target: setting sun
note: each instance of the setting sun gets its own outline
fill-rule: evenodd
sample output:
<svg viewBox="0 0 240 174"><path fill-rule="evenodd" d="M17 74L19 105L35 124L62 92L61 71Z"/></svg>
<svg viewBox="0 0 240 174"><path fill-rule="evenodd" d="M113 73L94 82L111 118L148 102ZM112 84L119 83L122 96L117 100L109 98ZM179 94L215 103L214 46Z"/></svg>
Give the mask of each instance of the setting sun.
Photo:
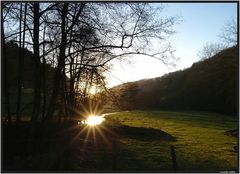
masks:
<svg viewBox="0 0 240 174"><path fill-rule="evenodd" d="M97 125L101 124L104 120L104 117L100 116L89 116L86 121L87 124L91 126Z"/></svg>

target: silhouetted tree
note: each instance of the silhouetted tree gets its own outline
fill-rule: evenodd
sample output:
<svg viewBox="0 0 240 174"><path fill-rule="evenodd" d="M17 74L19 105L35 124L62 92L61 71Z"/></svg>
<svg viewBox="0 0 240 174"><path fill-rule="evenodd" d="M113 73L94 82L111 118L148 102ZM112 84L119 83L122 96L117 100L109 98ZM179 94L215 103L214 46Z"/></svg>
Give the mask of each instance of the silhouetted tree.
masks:
<svg viewBox="0 0 240 174"><path fill-rule="evenodd" d="M91 96L88 94L93 85L106 89L104 79L103 73L108 70L109 64L113 59L125 59L131 55L138 54L146 55L160 60L165 64L169 64L174 62L174 58L170 43L163 42L174 33L172 27L176 22L178 18L172 17L158 18L162 9L145 3L87 3L83 2L79 3L67 3L68 9L63 11L63 7L66 8L66 3L39 3L28 3L29 7L25 12L25 27L21 27L11 26L15 22L22 23L19 3L13 3L13 7L9 15L8 34L6 38L20 44L25 38L25 44L27 48L33 52L34 68L34 78L35 82L34 91L34 102L32 116L32 122L38 121L40 112L42 108L42 120L47 119L51 120L55 110L60 106L64 106L64 113L70 112L70 108L77 111L80 101ZM52 85L46 85L45 72L45 66L50 63L55 72L54 80L48 82ZM159 50L152 50L151 42L152 38L161 41L159 45ZM20 87L21 84L21 74L18 79ZM22 106L19 103L17 114ZM60 90L64 95L59 95ZM21 94L21 88L18 93ZM73 111L70 115L74 115ZM40 94L43 93L43 98Z"/></svg>
<svg viewBox="0 0 240 174"><path fill-rule="evenodd" d="M23 34L20 34L19 41L19 60L18 65L19 63L18 78L18 87L17 102L16 119L16 124L18 124L21 119L21 114L20 109L21 105L22 91L23 84L22 81L23 71L24 61L25 53L24 49L25 45L25 40L26 24L26 20L27 8L28 4L26 2L25 5L24 9L23 28L23 32L22 31L21 22L22 24L22 4L21 2L20 13L20 18L19 23L20 21L19 33L23 33Z"/></svg>
<svg viewBox="0 0 240 174"><path fill-rule="evenodd" d="M202 60L207 59L215 55L221 51L227 48L224 44L218 43L207 43L203 46L202 50L198 52L198 57Z"/></svg>
<svg viewBox="0 0 240 174"><path fill-rule="evenodd" d="M219 37L223 42L229 46L236 45L237 45L238 41L237 43L238 30L237 25L237 21L233 18L232 18L228 21L227 21L223 27L222 32L219 36Z"/></svg>
<svg viewBox="0 0 240 174"><path fill-rule="evenodd" d="M34 125L39 116L40 107L41 99L41 82L40 63L40 59L39 40L39 34L40 18L39 3L37 2L33 4L33 25L34 23L33 30L33 44L34 70L34 85L34 102L31 120L31 121Z"/></svg>
<svg viewBox="0 0 240 174"><path fill-rule="evenodd" d="M3 84L3 88L2 88L5 100L4 101L5 106L6 110L7 119L10 124L12 120L11 117L10 108L9 93L8 89L9 89L8 77L7 64L8 64L6 56L5 36L4 23L5 20L3 15L4 15L4 11L6 10L6 7L4 3L1 3L1 39L2 57L2 64L3 74L2 82L1 83ZM7 12L5 12L5 13L9 13ZM7 10L9 10L8 8Z"/></svg>

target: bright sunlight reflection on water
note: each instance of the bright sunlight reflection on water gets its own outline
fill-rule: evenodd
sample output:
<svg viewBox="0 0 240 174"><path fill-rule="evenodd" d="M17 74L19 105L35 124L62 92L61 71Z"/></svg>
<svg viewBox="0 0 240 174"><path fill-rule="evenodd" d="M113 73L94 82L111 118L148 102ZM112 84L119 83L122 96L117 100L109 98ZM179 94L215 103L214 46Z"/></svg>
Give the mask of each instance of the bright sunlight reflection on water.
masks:
<svg viewBox="0 0 240 174"><path fill-rule="evenodd" d="M105 119L103 116L89 116L86 121L86 125L87 124L90 126L98 125L102 123Z"/></svg>

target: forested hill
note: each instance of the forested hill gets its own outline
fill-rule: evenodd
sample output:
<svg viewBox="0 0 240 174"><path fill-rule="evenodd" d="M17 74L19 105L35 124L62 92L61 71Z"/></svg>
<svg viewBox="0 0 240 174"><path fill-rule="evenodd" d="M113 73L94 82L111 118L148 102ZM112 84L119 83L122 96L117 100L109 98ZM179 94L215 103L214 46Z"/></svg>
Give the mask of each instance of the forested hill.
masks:
<svg viewBox="0 0 240 174"><path fill-rule="evenodd" d="M211 111L216 112L235 115L237 114L238 102L238 49L236 46L224 50L210 58L193 64L190 68L183 70L167 74L161 77L151 79L147 79L120 85L111 89L115 95L113 103L122 109L144 109L189 110Z"/></svg>
<svg viewBox="0 0 240 174"><path fill-rule="evenodd" d="M22 73L22 88L29 88L33 89L34 87L34 65L33 67L34 62L33 57L33 53L27 49L19 49L18 45L10 41L11 42L6 43L5 47L6 49L6 58L8 82L8 87L11 93L12 92L16 92L18 84L19 74L19 50L24 51L24 57L22 60L22 68L23 66ZM45 64L45 72L46 84L48 88L51 86L51 82L53 81L53 78L55 70L49 64ZM40 67L42 71L43 69L43 63L40 63ZM44 73L43 70L42 73Z"/></svg>

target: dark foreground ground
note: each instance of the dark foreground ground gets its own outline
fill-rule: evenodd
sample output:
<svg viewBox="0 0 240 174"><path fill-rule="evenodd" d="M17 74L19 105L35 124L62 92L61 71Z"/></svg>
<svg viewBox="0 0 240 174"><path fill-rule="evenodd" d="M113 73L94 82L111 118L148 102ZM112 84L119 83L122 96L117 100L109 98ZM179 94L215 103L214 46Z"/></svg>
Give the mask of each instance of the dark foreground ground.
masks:
<svg viewBox="0 0 240 174"><path fill-rule="evenodd" d="M104 170L109 171L116 170L116 167L114 163L116 156L116 150L119 142L116 134L110 129L102 128L99 126L97 128L80 125L76 122L71 122L59 124L53 124L46 127L42 127L38 125L33 137L35 138L29 138L31 134L29 124L25 123L22 124L17 127L14 125L3 125L2 158L3 163L2 168L3 171L89 171Z"/></svg>

